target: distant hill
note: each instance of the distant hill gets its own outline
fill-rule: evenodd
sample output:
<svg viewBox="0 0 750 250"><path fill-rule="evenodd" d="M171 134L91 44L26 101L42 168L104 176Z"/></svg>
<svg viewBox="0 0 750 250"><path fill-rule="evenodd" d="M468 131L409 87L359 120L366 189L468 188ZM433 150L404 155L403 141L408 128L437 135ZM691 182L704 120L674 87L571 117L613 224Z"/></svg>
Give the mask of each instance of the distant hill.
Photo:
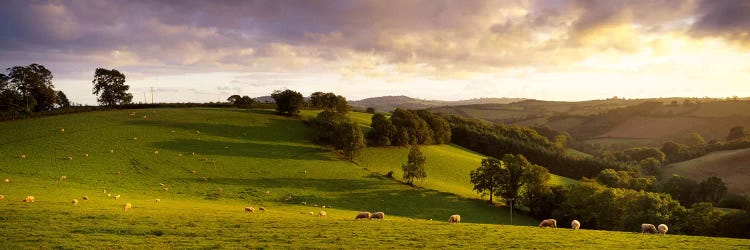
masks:
<svg viewBox="0 0 750 250"><path fill-rule="evenodd" d="M397 108L412 109L424 109L436 107L447 106L473 105L476 104L506 104L524 100L521 98L481 98L456 101L426 100L418 99L405 96L383 96L354 101L349 101L349 104L355 107L364 108L372 107L379 111L386 112L391 111Z"/></svg>
<svg viewBox="0 0 750 250"><path fill-rule="evenodd" d="M737 150L732 150L715 152L702 157L678 163L671 164L664 168L664 173L666 177L675 174L692 179L699 182L709 177L714 176L720 177L726 184L729 192L744 194L750 194L750 149L741 149Z"/></svg>

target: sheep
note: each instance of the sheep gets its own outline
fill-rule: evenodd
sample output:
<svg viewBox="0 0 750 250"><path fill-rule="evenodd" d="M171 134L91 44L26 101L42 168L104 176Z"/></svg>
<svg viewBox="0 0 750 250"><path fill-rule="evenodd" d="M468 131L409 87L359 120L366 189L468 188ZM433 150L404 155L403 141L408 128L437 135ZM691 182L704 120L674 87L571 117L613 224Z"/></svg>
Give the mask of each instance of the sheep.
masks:
<svg viewBox="0 0 750 250"><path fill-rule="evenodd" d="M128 115L133 116L137 115L136 114L136 112L132 112Z"/></svg>
<svg viewBox="0 0 750 250"><path fill-rule="evenodd" d="M89 157L89 155L90 154L86 153L82 156L87 157Z"/></svg>
<svg viewBox="0 0 750 250"><path fill-rule="evenodd" d="M6 197L4 195L0 195L0 200L2 200ZM311 211L311 213L312 213L312 212Z"/></svg>
<svg viewBox="0 0 750 250"><path fill-rule="evenodd" d="M371 219L384 220L384 213L382 212L376 212L371 215Z"/></svg>
<svg viewBox="0 0 750 250"><path fill-rule="evenodd" d="M78 206L77 205L79 201L76 199L72 199L72 203L74 206Z"/></svg>
<svg viewBox="0 0 750 250"><path fill-rule="evenodd" d="M125 203L124 207L124 211L127 211L132 208L132 204L130 203Z"/></svg>
<svg viewBox="0 0 750 250"><path fill-rule="evenodd" d="M203 178L202 176L202 180L206 182L208 181L208 178L204 176Z"/></svg>
<svg viewBox="0 0 750 250"><path fill-rule="evenodd" d="M65 159L69 160L73 160L73 157L71 156L69 156Z"/></svg>
<svg viewBox="0 0 750 250"><path fill-rule="evenodd" d="M252 207L246 207L244 208L245 212L249 212L254 213L255 209Z"/></svg>
<svg viewBox="0 0 750 250"><path fill-rule="evenodd" d="M115 150L111 149L110 148L109 153L114 153L114 151Z"/></svg>
<svg viewBox="0 0 750 250"><path fill-rule="evenodd" d="M155 203L160 203L160 199L156 198L158 199L155 199Z"/></svg>
<svg viewBox="0 0 750 250"><path fill-rule="evenodd" d="M449 216L449 221L447 222L452 223L457 223L461 224L460 223L461 218L460 215L456 214Z"/></svg>
<svg viewBox="0 0 750 250"><path fill-rule="evenodd" d="M60 130L61 134L63 132L65 132L65 130L66 129L62 128Z"/></svg>
<svg viewBox="0 0 750 250"><path fill-rule="evenodd" d="M371 213L369 212L360 212L360 214L359 212L355 218L355 220L362 219L368 219L368 221L371 217Z"/></svg>
<svg viewBox="0 0 750 250"><path fill-rule="evenodd" d="M154 154L159 154L159 153L158 149L157 151L154 151Z"/></svg>
<svg viewBox="0 0 750 250"><path fill-rule="evenodd" d="M647 232L650 233L655 233L657 232L656 227L652 224L645 224L645 223L641 225L642 230L642 234Z"/></svg>
<svg viewBox="0 0 750 250"><path fill-rule="evenodd" d="M103 193L107 194L105 193L107 193L106 189L103 189Z"/></svg>
<svg viewBox="0 0 750 250"><path fill-rule="evenodd" d="M307 202L306 201L302 201L301 204L303 205L307 205Z"/></svg>
<svg viewBox="0 0 750 250"><path fill-rule="evenodd" d="M578 230L580 227L580 222L577 220L573 220L571 223L571 228L574 230Z"/></svg>
<svg viewBox="0 0 750 250"><path fill-rule="evenodd" d="M159 185L163 187L166 186L164 183L159 183Z"/></svg>
<svg viewBox="0 0 750 250"><path fill-rule="evenodd" d="M166 193L167 192L169 191L168 187L164 187L163 189Z"/></svg>
<svg viewBox="0 0 750 250"><path fill-rule="evenodd" d="M117 200L122 196L118 195L115 195L114 198L116 200Z"/></svg>
<svg viewBox="0 0 750 250"><path fill-rule="evenodd" d="M133 137L132 140L138 140L138 138L137 137Z"/></svg>
<svg viewBox="0 0 750 250"><path fill-rule="evenodd" d="M59 180L62 181L67 179L67 176L61 176L60 175Z"/></svg>
<svg viewBox="0 0 750 250"><path fill-rule="evenodd" d="M539 227L546 227L557 228L557 224L555 219L546 219L548 220L543 220L539 225Z"/></svg>
<svg viewBox="0 0 750 250"><path fill-rule="evenodd" d="M196 130L196 133L198 134L202 133L198 130Z"/></svg>
<svg viewBox="0 0 750 250"><path fill-rule="evenodd" d="M144 114L143 119L148 119L148 117L149 116L145 115Z"/></svg>
<svg viewBox="0 0 750 250"><path fill-rule="evenodd" d="M171 133L176 133L176 131L175 130L171 130Z"/></svg>
<svg viewBox="0 0 750 250"><path fill-rule="evenodd" d="M193 174L194 174L198 173L194 170L189 171Z"/></svg>
<svg viewBox="0 0 750 250"><path fill-rule="evenodd" d="M19 156L20 159L25 159L26 157L26 155L24 154L22 154L20 155Z"/></svg>
<svg viewBox="0 0 750 250"><path fill-rule="evenodd" d="M313 216L311 215L313 215L315 214L311 211L306 214Z"/></svg>
<svg viewBox="0 0 750 250"><path fill-rule="evenodd" d="M318 217L321 218L325 218L327 214L325 211L319 211L318 213ZM310 213L312 213L311 211Z"/></svg>
<svg viewBox="0 0 750 250"><path fill-rule="evenodd" d="M111 193L107 193L108 198L109 197L112 197L112 194Z"/></svg>
<svg viewBox="0 0 750 250"><path fill-rule="evenodd" d="M84 201L89 199L88 196L84 196L83 195L82 200L84 200Z"/></svg>
<svg viewBox="0 0 750 250"><path fill-rule="evenodd" d="M10 181L10 180L6 178L5 180L4 178L4 183L9 183Z"/></svg>
<svg viewBox="0 0 750 250"><path fill-rule="evenodd" d="M24 203L33 202L31 203L35 202L35 197L33 196L28 196L24 199L23 200Z"/></svg>
<svg viewBox="0 0 750 250"><path fill-rule="evenodd" d="M666 224L660 224L659 226L658 224L657 230L658 228L658 233L661 234L666 234L668 230L668 228Z"/></svg>
<svg viewBox="0 0 750 250"><path fill-rule="evenodd" d="M259 210L262 211L266 211L266 208L262 207L259 207Z"/></svg>

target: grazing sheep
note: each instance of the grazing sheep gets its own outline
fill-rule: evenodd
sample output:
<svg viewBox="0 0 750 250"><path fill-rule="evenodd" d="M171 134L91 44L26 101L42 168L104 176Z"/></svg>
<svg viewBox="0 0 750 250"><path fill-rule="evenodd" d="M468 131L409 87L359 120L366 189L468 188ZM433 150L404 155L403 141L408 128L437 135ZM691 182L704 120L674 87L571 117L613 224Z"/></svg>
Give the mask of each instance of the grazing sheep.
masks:
<svg viewBox="0 0 750 250"><path fill-rule="evenodd" d="M327 217L325 216L328 214L324 211L319 211L318 213L318 217L321 218ZM312 212L310 212L311 214L312 216Z"/></svg>
<svg viewBox="0 0 750 250"><path fill-rule="evenodd" d="M208 180L208 178L204 176L203 178L202 176L202 180L207 182Z"/></svg>
<svg viewBox="0 0 750 250"><path fill-rule="evenodd" d="M154 151L154 154L159 154L159 153L158 149L157 151Z"/></svg>
<svg viewBox="0 0 750 250"><path fill-rule="evenodd" d="M361 212L354 218L358 220L359 219L368 219L368 221L371 217L371 213L369 212Z"/></svg>
<svg viewBox="0 0 750 250"><path fill-rule="evenodd" d="M72 199L72 203L74 206L78 206L77 205L79 201L76 199Z"/></svg>
<svg viewBox="0 0 750 250"><path fill-rule="evenodd" d="M196 133L198 134L202 133L198 130L196 130Z"/></svg>
<svg viewBox="0 0 750 250"><path fill-rule="evenodd" d="M23 200L24 203L33 202L31 203L35 202L35 200L34 196L28 196L24 199Z"/></svg>
<svg viewBox="0 0 750 250"><path fill-rule="evenodd" d="M60 132L65 132L65 130L66 129L62 128L61 127Z"/></svg>
<svg viewBox="0 0 750 250"><path fill-rule="evenodd" d="M128 115L133 116L137 115L136 114L136 112L132 112Z"/></svg>
<svg viewBox="0 0 750 250"><path fill-rule="evenodd" d="M163 186L167 186L163 183L159 183L159 185L163 187Z"/></svg>
<svg viewBox="0 0 750 250"><path fill-rule="evenodd" d="M127 211L132 208L132 204L130 203L125 203L124 207L124 211Z"/></svg>
<svg viewBox="0 0 750 250"><path fill-rule="evenodd" d="M114 199L118 200L121 196L120 195L116 195L115 194Z"/></svg>
<svg viewBox="0 0 750 250"><path fill-rule="evenodd" d="M143 119L148 119L148 117L149 116L145 115L144 114Z"/></svg>
<svg viewBox="0 0 750 250"><path fill-rule="evenodd" d="M10 180L6 178L5 180L4 178L4 183L9 183L10 181Z"/></svg>
<svg viewBox="0 0 750 250"><path fill-rule="evenodd" d="M262 207L259 207L259 210L262 211L266 211L266 208Z"/></svg>
<svg viewBox="0 0 750 250"><path fill-rule="evenodd" d="M25 159L26 157L26 155L24 154L22 154L20 155L19 156L20 159Z"/></svg>
<svg viewBox="0 0 750 250"><path fill-rule="evenodd" d="M175 133L176 131L175 130L171 130L171 133Z"/></svg>
<svg viewBox="0 0 750 250"><path fill-rule="evenodd" d="M169 191L168 187L164 187L163 189L166 193L167 192Z"/></svg>
<svg viewBox="0 0 750 250"><path fill-rule="evenodd" d="M460 223L461 218L460 215L456 214L455 215L451 215L448 222L451 223L457 223L461 224Z"/></svg>
<svg viewBox="0 0 750 250"><path fill-rule="evenodd" d="M138 138L137 137L133 137L132 140L138 140Z"/></svg>
<svg viewBox="0 0 750 250"><path fill-rule="evenodd" d="M0 200L2 200L6 197L4 195L0 195ZM312 213L312 212L311 211L311 213Z"/></svg>
<svg viewBox="0 0 750 250"><path fill-rule="evenodd" d="M158 199L155 199L155 203L160 203L160 199L156 198Z"/></svg>
<svg viewBox="0 0 750 250"><path fill-rule="evenodd" d="M107 194L105 193L107 193L106 189L103 189L103 193Z"/></svg>
<svg viewBox="0 0 750 250"><path fill-rule="evenodd" d="M371 219L383 220L384 218L384 213L382 212L376 212L371 215Z"/></svg>
<svg viewBox="0 0 750 250"><path fill-rule="evenodd" d="M311 211L306 214L313 216L311 215L313 215L315 214Z"/></svg>
<svg viewBox="0 0 750 250"><path fill-rule="evenodd" d="M196 174L196 171L194 170L189 171L193 174Z"/></svg>
<svg viewBox="0 0 750 250"><path fill-rule="evenodd" d="M115 150L111 149L110 148L109 153L114 153L114 151Z"/></svg>
<svg viewBox="0 0 750 250"><path fill-rule="evenodd" d="M301 204L303 205L307 205L307 202L306 201L302 201Z"/></svg>
<svg viewBox="0 0 750 250"><path fill-rule="evenodd" d="M68 160L73 160L73 157L72 156L68 156L67 159Z"/></svg>
<svg viewBox="0 0 750 250"><path fill-rule="evenodd" d="M255 210L253 207L246 207L244 208L245 212L249 212L253 213Z"/></svg>
<svg viewBox="0 0 750 250"><path fill-rule="evenodd" d="M555 219L546 219L548 220L543 220L539 225L539 227L546 227L557 228L557 224Z"/></svg>
<svg viewBox="0 0 750 250"><path fill-rule="evenodd" d="M89 155L90 154L86 153L85 152L84 157L89 157Z"/></svg>
<svg viewBox="0 0 750 250"><path fill-rule="evenodd" d="M107 193L108 198L109 197L112 197L111 193Z"/></svg>
<svg viewBox="0 0 750 250"><path fill-rule="evenodd" d="M89 199L88 196L84 196L83 195L82 200L88 200Z"/></svg>
<svg viewBox="0 0 750 250"><path fill-rule="evenodd" d="M571 228L574 230L578 230L580 227L580 222L577 220L573 220L571 223Z"/></svg>
<svg viewBox="0 0 750 250"><path fill-rule="evenodd" d="M266 190L265 193L266 195L270 195L271 192L268 190Z"/></svg>
<svg viewBox="0 0 750 250"><path fill-rule="evenodd" d="M60 175L59 180L62 181L67 179L67 176L61 176Z"/></svg>
<svg viewBox="0 0 750 250"><path fill-rule="evenodd" d="M660 224L659 226L658 224L657 230L658 228L658 233L661 234L666 234L668 230L668 228L666 224Z"/></svg>
<svg viewBox="0 0 750 250"><path fill-rule="evenodd" d="M641 225L642 231L642 233L647 233L645 232L651 233L655 233L657 232L656 227L652 224L643 224Z"/></svg>

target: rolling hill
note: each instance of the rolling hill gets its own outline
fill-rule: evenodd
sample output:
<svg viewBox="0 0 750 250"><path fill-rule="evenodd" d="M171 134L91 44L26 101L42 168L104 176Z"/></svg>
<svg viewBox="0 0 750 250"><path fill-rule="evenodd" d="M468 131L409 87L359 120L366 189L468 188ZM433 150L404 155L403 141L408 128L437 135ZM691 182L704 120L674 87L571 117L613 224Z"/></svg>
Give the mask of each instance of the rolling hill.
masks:
<svg viewBox="0 0 750 250"><path fill-rule="evenodd" d="M729 192L750 195L750 157L750 149L740 149L738 150L731 150L715 152L692 160L671 164L664 168L664 172L665 176L670 176L673 174L677 174L681 176L687 177L699 182L704 180L709 177L714 176L720 177L726 184Z"/></svg>
<svg viewBox="0 0 750 250"><path fill-rule="evenodd" d="M625 232L553 230L535 228L536 221L521 214L514 214L514 226L509 226L508 210L490 206L486 202L466 197L474 195L462 182L464 168L454 172L450 165L474 162L481 156L451 145L424 147L428 157L428 177L424 188L412 188L377 174L401 162L402 149L376 148L371 150L360 166L340 160L329 150L310 143L310 130L298 119L273 115L273 111L259 110L188 108L179 109L119 110L74 114L4 122L0 122L0 180L9 179L0 183L0 246L11 249L28 248L160 249L171 248L400 248L535 248L540 246L570 248L585 244L615 248L696 247L749 248L750 240L669 235L662 237ZM388 217L382 221L354 221L357 211L384 211ZM463 223L450 225L445 222L450 214L461 213ZM307 214L325 209L327 216L321 219ZM265 211L243 212L245 206L264 207ZM35 195L35 203L22 203L22 198ZM124 203L132 203L132 210L123 211ZM76 206L71 203L72 198L80 201Z"/></svg>
<svg viewBox="0 0 750 250"><path fill-rule="evenodd" d="M427 100L418 99L405 96L383 96L354 101L349 101L349 105L362 109L372 107L381 112L389 112L397 108L410 109L424 109L443 106L454 106L478 104L505 104L525 100L520 98L483 98L455 101Z"/></svg>

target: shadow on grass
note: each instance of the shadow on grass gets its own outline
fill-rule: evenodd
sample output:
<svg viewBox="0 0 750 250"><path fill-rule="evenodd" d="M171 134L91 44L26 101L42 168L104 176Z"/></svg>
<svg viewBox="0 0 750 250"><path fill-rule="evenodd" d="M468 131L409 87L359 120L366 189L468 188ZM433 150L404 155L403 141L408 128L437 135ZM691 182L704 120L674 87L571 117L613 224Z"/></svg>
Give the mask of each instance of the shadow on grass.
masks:
<svg viewBox="0 0 750 250"><path fill-rule="evenodd" d="M194 152L201 155L214 156L230 156L271 159L319 160L333 161L338 160L329 155L329 151L313 145L307 146L285 145L259 143L251 142L234 142L214 141L187 139L178 139L174 140L155 142L150 145L159 148L177 151L187 154Z"/></svg>

